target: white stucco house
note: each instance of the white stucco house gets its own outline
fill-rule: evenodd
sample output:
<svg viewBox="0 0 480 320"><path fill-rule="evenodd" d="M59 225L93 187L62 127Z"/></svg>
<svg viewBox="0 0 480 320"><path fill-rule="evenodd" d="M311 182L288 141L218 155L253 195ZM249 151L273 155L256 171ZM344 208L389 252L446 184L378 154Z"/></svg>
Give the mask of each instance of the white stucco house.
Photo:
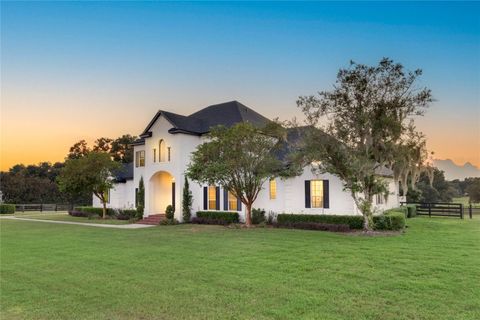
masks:
<svg viewBox="0 0 480 320"><path fill-rule="evenodd" d="M175 218L182 221L181 207L184 173L190 160L190 156L197 146L205 141L205 135L212 126L221 124L228 126L244 121L260 125L270 120L237 101L232 101L206 107L188 116L185 116L162 110L158 111L134 144L135 162L125 165L125 170L117 176L115 187L110 192L108 207L118 208L134 208L140 177L143 177L145 188L145 207L144 216L164 213L167 205L173 204L176 209ZM329 214L345 215L360 214L348 192L343 191L340 179L330 174L316 175L306 166L300 176L283 180L278 178L266 183L254 205L255 208L261 208L278 213ZM192 212L207 210L237 211L244 220L245 209L239 201L220 186L207 186L189 182L193 197ZM389 182L390 194L387 200L378 196L373 203L379 211L399 206L398 185L394 180L390 171L386 169L379 173ZM93 200L93 206L102 206L95 196Z"/></svg>

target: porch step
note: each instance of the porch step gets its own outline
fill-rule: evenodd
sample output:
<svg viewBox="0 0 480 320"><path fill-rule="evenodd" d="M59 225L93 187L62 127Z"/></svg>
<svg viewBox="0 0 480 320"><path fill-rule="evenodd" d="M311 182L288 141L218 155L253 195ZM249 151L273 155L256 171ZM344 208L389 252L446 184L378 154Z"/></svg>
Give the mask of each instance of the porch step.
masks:
<svg viewBox="0 0 480 320"><path fill-rule="evenodd" d="M138 224L157 225L163 220L166 219L165 214L153 214L155 215L150 215L147 217L143 218L143 219L136 222Z"/></svg>

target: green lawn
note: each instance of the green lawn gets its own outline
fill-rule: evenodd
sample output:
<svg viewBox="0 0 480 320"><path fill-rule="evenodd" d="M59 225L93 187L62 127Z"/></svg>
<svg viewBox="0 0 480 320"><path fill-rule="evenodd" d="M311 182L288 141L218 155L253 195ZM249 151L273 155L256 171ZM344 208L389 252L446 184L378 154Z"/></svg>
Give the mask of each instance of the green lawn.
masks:
<svg viewBox="0 0 480 320"><path fill-rule="evenodd" d="M386 237L368 237L313 231L274 229L230 229L214 226L183 225L131 230L92 228L82 226L1 220L1 315L2 319L285 319L480 319L480 220L419 217L408 221L408 230L405 235Z"/></svg>
<svg viewBox="0 0 480 320"><path fill-rule="evenodd" d="M26 212L24 213L15 213L14 217L23 218L38 219L45 220L66 221L87 223L106 224L127 224L132 222L127 220L107 219L95 218L77 217L71 216L64 212L56 213L58 212Z"/></svg>

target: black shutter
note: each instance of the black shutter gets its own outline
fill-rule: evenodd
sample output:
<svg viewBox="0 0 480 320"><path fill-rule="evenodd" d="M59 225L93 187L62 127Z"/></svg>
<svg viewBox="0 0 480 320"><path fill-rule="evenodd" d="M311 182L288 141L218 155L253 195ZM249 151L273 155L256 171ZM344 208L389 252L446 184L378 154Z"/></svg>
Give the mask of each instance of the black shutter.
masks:
<svg viewBox="0 0 480 320"><path fill-rule="evenodd" d="M323 207L325 208L329 208L329 180L323 180Z"/></svg>
<svg viewBox="0 0 480 320"><path fill-rule="evenodd" d="M228 209L228 192L227 188L224 187L223 198L224 196L224 210L227 211L228 211L229 207Z"/></svg>
<svg viewBox="0 0 480 320"><path fill-rule="evenodd" d="M172 206L175 210L175 182L172 182Z"/></svg>
<svg viewBox="0 0 480 320"><path fill-rule="evenodd" d="M237 211L241 211L242 209L242 203L239 196L238 198L237 196Z"/></svg>
<svg viewBox="0 0 480 320"><path fill-rule="evenodd" d="M203 197L204 199L203 204L204 210L208 210L208 187L204 187Z"/></svg>
<svg viewBox="0 0 480 320"><path fill-rule="evenodd" d="M220 210L220 187L216 187L216 210Z"/></svg>
<svg viewBox="0 0 480 320"><path fill-rule="evenodd" d="M310 184L310 180L305 180L305 208L311 208L311 201Z"/></svg>

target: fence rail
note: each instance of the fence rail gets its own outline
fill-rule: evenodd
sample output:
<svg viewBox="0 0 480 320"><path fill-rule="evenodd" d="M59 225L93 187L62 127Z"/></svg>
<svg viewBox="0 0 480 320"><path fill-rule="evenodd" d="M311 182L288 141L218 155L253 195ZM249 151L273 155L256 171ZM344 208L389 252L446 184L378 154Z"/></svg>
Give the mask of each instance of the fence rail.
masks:
<svg viewBox="0 0 480 320"><path fill-rule="evenodd" d="M67 204L15 204L15 211L18 212L39 211L41 212L46 211L65 211L73 209L73 205Z"/></svg>
<svg viewBox="0 0 480 320"><path fill-rule="evenodd" d="M452 217L457 217L463 219L464 213L464 209L463 204L459 203L433 203L411 202L401 202L401 205L405 205L412 204L416 206L417 215L428 215L429 217L433 216Z"/></svg>

